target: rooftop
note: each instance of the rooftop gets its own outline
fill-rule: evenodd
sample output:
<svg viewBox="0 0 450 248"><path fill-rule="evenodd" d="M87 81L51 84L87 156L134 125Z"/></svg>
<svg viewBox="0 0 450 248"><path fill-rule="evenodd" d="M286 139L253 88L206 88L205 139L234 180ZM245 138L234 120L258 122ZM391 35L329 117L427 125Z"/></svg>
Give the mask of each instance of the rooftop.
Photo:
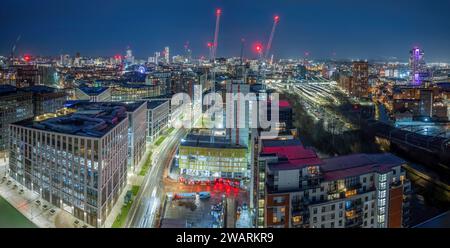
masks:
<svg viewBox="0 0 450 248"><path fill-rule="evenodd" d="M109 88L107 87L91 87L83 86L78 88L86 94L90 96L95 96L100 94L104 92Z"/></svg>
<svg viewBox="0 0 450 248"><path fill-rule="evenodd" d="M0 96L4 96L14 93L15 93L19 90L17 88L11 85L0 85Z"/></svg>
<svg viewBox="0 0 450 248"><path fill-rule="evenodd" d="M230 148L243 149L247 149L246 147L239 145L233 144L232 145L231 140L227 139L224 137L215 137L214 139L214 143L211 143L211 136L205 135L199 135L189 134L185 139L185 141L182 141L181 146L199 147L208 148Z"/></svg>
<svg viewBox="0 0 450 248"><path fill-rule="evenodd" d="M47 86L41 85L34 85L36 86L32 86L23 88L21 88L25 91L36 93L40 93L43 94L48 93L52 93L59 92L59 89Z"/></svg>
<svg viewBox="0 0 450 248"><path fill-rule="evenodd" d="M310 149L304 147L300 140L294 139L290 140L262 140L262 155L267 154L275 154L281 158L279 162L270 164L269 166L271 170L287 170L300 169L307 166L315 165L319 165L323 163L321 159L317 155L314 150Z"/></svg>
<svg viewBox="0 0 450 248"><path fill-rule="evenodd" d="M400 166L406 162L398 157L392 154L388 153L383 154L356 154L345 156L341 156L328 159L324 159L324 163L321 167L325 180L335 180L358 175L365 174L373 172L377 172L381 173L390 171L393 167Z"/></svg>
<svg viewBox="0 0 450 248"><path fill-rule="evenodd" d="M147 104L147 108L150 109L154 109L167 102L169 101L167 100L146 100Z"/></svg>
<svg viewBox="0 0 450 248"><path fill-rule="evenodd" d="M110 106L102 109L82 110L77 110L68 114L52 118L46 119L40 121L32 119L17 122L13 124L25 127L64 134L99 138L106 134L124 119L126 118L126 108L123 106Z"/></svg>
<svg viewBox="0 0 450 248"><path fill-rule="evenodd" d="M139 102L99 102L81 101L77 101L79 102L75 102L68 107L71 108L76 109L79 111L85 111L100 110L117 107L123 107L125 108L127 112L133 112L138 109L138 108L144 104L145 103L141 101Z"/></svg>

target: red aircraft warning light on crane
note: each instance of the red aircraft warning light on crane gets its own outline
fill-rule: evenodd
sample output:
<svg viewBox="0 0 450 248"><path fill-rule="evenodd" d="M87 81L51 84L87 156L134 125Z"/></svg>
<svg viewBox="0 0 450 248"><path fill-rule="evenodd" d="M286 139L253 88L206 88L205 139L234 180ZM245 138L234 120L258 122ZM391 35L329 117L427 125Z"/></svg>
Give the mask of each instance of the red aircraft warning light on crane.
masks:
<svg viewBox="0 0 450 248"><path fill-rule="evenodd" d="M273 39L276 29L277 26L280 20L280 19L279 15L275 15L274 18L274 20L272 28L266 50L264 58L265 60L268 57L272 44Z"/></svg>

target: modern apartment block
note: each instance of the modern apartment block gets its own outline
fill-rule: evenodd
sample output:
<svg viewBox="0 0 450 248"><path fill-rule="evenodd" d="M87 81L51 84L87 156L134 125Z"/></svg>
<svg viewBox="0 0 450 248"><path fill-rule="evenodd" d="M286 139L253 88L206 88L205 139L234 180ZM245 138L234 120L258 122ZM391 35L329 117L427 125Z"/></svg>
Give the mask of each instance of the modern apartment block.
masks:
<svg viewBox="0 0 450 248"><path fill-rule="evenodd" d="M7 154L9 131L9 124L15 122L33 117L33 100L32 93L21 90L13 86L9 85L0 85L0 157L4 158Z"/></svg>
<svg viewBox="0 0 450 248"><path fill-rule="evenodd" d="M125 107L127 113L128 119L128 161L127 163L129 167L130 171L135 171L134 170L141 160L146 150L146 138L147 126L146 122L147 110L147 106L145 102L129 102L125 103L117 102L85 102L79 101L68 107L76 110L80 113L98 111L105 109L116 107Z"/></svg>
<svg viewBox="0 0 450 248"><path fill-rule="evenodd" d="M80 110L68 109L64 115L38 121L31 119L21 121L10 125L10 148L9 175L18 182L30 190L36 192L45 200L97 228L102 226L125 186L127 177L128 120L125 106L112 106L97 110Z"/></svg>
<svg viewBox="0 0 450 248"><path fill-rule="evenodd" d="M105 87L95 87L81 86L83 87L76 88L75 91L75 95L76 99L81 100L88 100L92 102L100 102L111 101L111 88Z"/></svg>
<svg viewBox="0 0 450 248"><path fill-rule="evenodd" d="M257 188L255 189L257 212L256 226L260 227L309 228L353 228L357 227L370 228L398 228L408 226L410 183L406 178L402 166L406 162L391 154L358 154L331 158L322 160L318 158L314 151L304 148L299 141L292 140L272 140L262 141L260 154L258 160L259 171Z"/></svg>
<svg viewBox="0 0 450 248"><path fill-rule="evenodd" d="M165 100L147 100L147 126L148 124L147 133L147 142L154 142L158 137L163 130L168 127L169 119L169 110L170 106L169 101Z"/></svg>

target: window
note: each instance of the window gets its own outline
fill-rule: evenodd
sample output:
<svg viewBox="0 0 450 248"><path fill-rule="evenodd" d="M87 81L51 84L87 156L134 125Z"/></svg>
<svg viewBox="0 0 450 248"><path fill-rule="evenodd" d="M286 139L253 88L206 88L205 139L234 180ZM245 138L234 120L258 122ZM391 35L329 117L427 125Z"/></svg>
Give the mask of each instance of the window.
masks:
<svg viewBox="0 0 450 248"><path fill-rule="evenodd" d="M317 217L313 217L313 223L317 223Z"/></svg>
<svg viewBox="0 0 450 248"><path fill-rule="evenodd" d="M331 208L331 210L335 210L335 205L332 205Z"/></svg>
<svg viewBox="0 0 450 248"><path fill-rule="evenodd" d="M334 226L334 222L331 223L331 228L334 228L335 224Z"/></svg>
<svg viewBox="0 0 450 248"><path fill-rule="evenodd" d="M314 214L317 214L317 208L314 208L313 211Z"/></svg>
<svg viewBox="0 0 450 248"><path fill-rule="evenodd" d="M279 204L284 202L284 197L275 197L273 198L275 203Z"/></svg>
<svg viewBox="0 0 450 248"><path fill-rule="evenodd" d="M325 207L322 207L322 212L321 210L322 214L324 212L326 212L326 211Z"/></svg>
<svg viewBox="0 0 450 248"><path fill-rule="evenodd" d="M325 215L322 215L321 217L321 221L324 222L325 220Z"/></svg>
<svg viewBox="0 0 450 248"><path fill-rule="evenodd" d="M366 177L363 177L363 183L366 183Z"/></svg>
<svg viewBox="0 0 450 248"><path fill-rule="evenodd" d="M339 220L339 226L342 226L343 222L342 224L342 220Z"/></svg>

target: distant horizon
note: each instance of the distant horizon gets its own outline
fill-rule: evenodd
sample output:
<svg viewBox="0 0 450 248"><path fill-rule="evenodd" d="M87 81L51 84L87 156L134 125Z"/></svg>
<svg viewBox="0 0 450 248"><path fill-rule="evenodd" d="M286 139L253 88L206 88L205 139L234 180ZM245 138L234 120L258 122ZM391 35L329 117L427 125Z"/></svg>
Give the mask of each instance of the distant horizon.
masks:
<svg viewBox="0 0 450 248"><path fill-rule="evenodd" d="M355 58L337 57L333 58L329 57L330 58L311 57L305 58L307 57L287 58L275 58L274 56L274 60L278 61L279 60L290 60L288 59L297 60L302 60L304 59L320 61L322 60L327 61L348 62L352 61L387 62L409 63L409 58L402 59L391 57L393 58ZM22 57L25 55L31 55L32 57L45 58L49 58L58 59L62 55L68 55L73 58L76 54L65 53L53 55L48 55L30 54L27 53L23 54L15 54L15 57ZM80 56L86 58L112 58L118 54L108 55L85 55L80 53ZM450 58L446 60L434 61L428 61L425 54L425 60L427 64L444 63L450 63ZM225 58L238 58L239 56L220 56L216 59ZM153 56L143 57L139 57L133 56L138 60L145 60ZM256 60L258 57L244 57L244 59L252 60ZM0 54L1 57L9 58L11 55ZM172 54L171 57L179 55L182 56L182 54ZM200 59L200 57L191 56L194 59ZM124 56L124 53L119 55Z"/></svg>
<svg viewBox="0 0 450 248"><path fill-rule="evenodd" d="M254 44L259 43L266 47L275 16L279 16L279 22L274 36L270 54L274 54L274 58L301 58L308 52L311 58L380 58L396 57L401 61L407 60L409 50L416 45L424 49L426 61L450 61L450 31L450 16L447 12L450 7L450 1L442 0L386 0L372 1L338 0L295 1L291 0L276 1L236 0L199 0L195 1L175 0L154 1L138 0L123 1L119 0L102 1L98 0L68 0L64 1L48 0L33 1L19 0L2 0L0 4L0 16L3 22L0 43L0 54L9 54L15 45L17 54L47 55L54 54L75 54L76 52L93 57L123 54L127 46L131 47L135 56L141 58L147 58L168 45L171 49L171 54L183 55L185 44L191 49L194 57L209 56L207 43L212 41L214 35L215 11L219 7L222 11L219 34L217 57L231 57L240 55L241 47L241 39L245 38L244 57L255 58Z"/></svg>

